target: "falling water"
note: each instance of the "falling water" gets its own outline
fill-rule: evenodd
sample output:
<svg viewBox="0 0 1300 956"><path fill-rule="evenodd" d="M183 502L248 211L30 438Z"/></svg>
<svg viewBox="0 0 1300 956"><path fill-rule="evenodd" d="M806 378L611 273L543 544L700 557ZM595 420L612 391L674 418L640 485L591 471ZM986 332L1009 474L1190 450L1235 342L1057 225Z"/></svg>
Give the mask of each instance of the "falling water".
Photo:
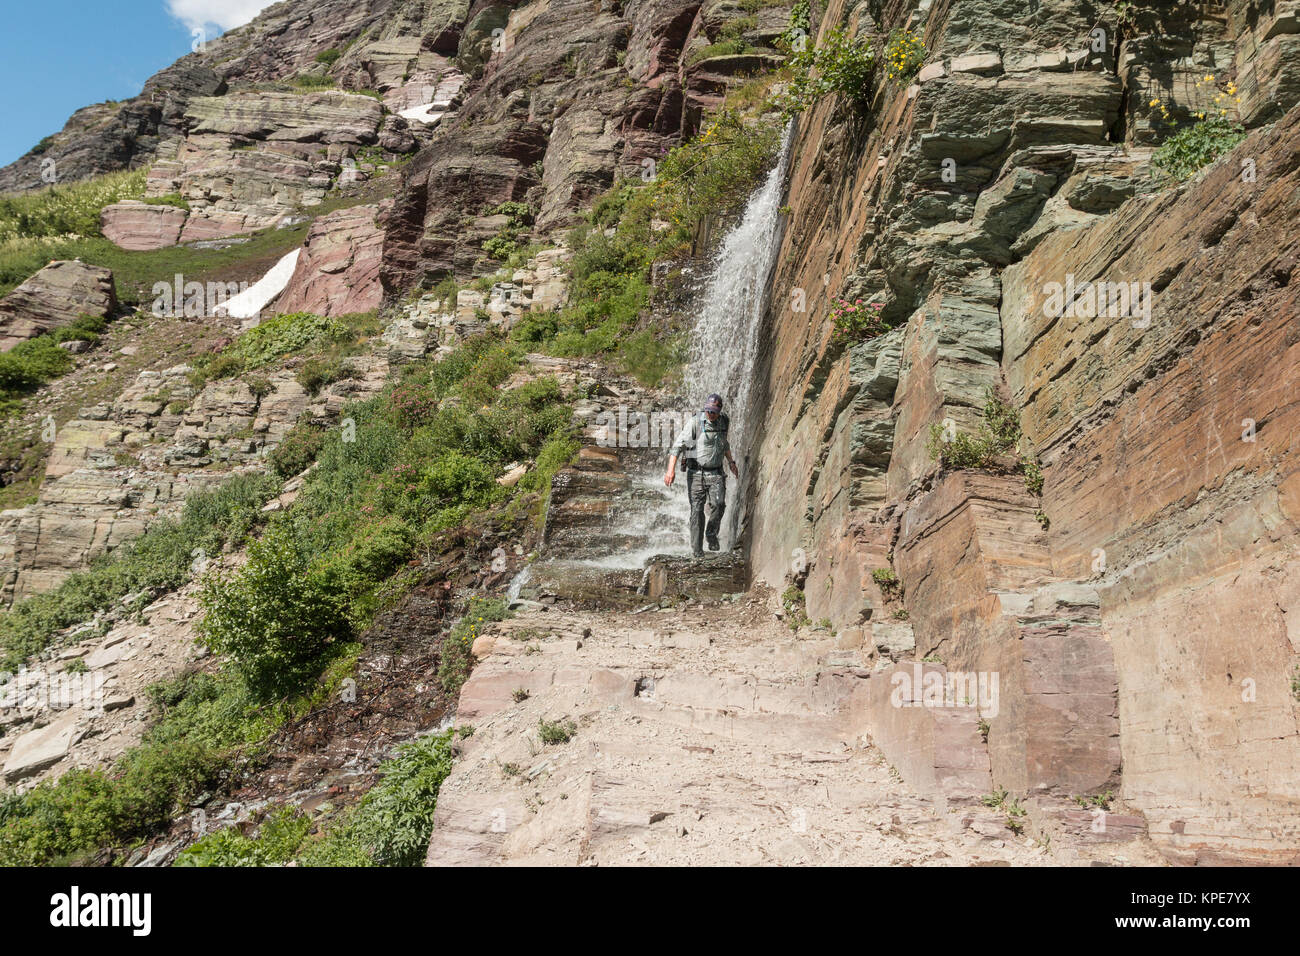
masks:
<svg viewBox="0 0 1300 956"><path fill-rule="evenodd" d="M743 466L759 413L750 407L760 326L770 276L781 241L780 211L792 129L786 126L778 161L761 186L751 195L740 223L726 236L702 296L697 323L693 327L685 376L686 398L698 409L709 394L716 392L724 397L724 409L730 418L730 441L734 458ZM740 487L745 477L742 471L739 481L728 476L727 505L721 536L723 550L731 548L737 536Z"/></svg>
<svg viewBox="0 0 1300 956"><path fill-rule="evenodd" d="M602 523L560 522L548 528L545 546L548 560L518 575L508 589L512 599L544 583L550 588L572 570L556 570L560 565L592 571L639 569L654 555L689 555L690 548L684 474L669 488L662 482L672 442L684 421L693 418L709 393L721 393L730 419L732 454L743 469L751 435L755 434L757 412L750 407L760 325L768 282L780 244L780 208L791 135L787 128L776 166L750 197L740 221L725 238L698 295L698 319L692 331L685 377L685 405L677 409L629 409L625 426L633 433L639 421L651 422L645 433L659 436L646 445L620 446L620 463L626 471L627 484L612 495L607 517ZM727 510L720 536L721 547L728 551L736 541L741 480L728 480ZM653 426L654 415L667 414L675 425L670 429Z"/></svg>

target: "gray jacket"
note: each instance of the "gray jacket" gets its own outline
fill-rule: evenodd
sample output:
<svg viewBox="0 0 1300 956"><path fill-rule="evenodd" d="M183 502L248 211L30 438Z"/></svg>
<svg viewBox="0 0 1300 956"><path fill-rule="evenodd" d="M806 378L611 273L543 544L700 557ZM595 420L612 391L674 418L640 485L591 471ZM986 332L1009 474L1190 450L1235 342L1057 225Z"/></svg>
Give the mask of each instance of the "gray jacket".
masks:
<svg viewBox="0 0 1300 956"><path fill-rule="evenodd" d="M728 437L729 421L725 414L720 414L717 423L710 423L705 415L701 413L694 417L683 429L673 445L672 453L684 462L690 458L701 468L721 468L727 454L730 450Z"/></svg>

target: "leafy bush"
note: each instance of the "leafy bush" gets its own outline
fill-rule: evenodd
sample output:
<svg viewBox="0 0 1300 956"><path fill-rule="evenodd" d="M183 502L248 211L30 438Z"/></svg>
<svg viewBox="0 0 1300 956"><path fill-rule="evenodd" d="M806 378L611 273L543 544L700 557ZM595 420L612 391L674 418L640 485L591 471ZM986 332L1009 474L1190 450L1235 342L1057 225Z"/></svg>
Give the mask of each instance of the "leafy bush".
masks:
<svg viewBox="0 0 1300 956"><path fill-rule="evenodd" d="M745 122L737 111L723 110L698 138L672 150L658 165L652 186L653 210L659 218L684 229L683 240L704 218L738 210L761 181L777 151L781 132L774 123L756 127Z"/></svg>
<svg viewBox="0 0 1300 956"><path fill-rule="evenodd" d="M21 342L5 352L0 352L0 401L18 398L71 370L74 362L69 352L57 346L61 342L76 340L95 342L108 323L103 317L83 316L69 325Z"/></svg>
<svg viewBox="0 0 1300 956"><path fill-rule="evenodd" d="M960 431L950 438L946 436L943 426L938 423L931 423L927 447L930 456L945 468L964 469L998 470L1003 467L1002 458L1014 454L1016 462L1014 467L1025 476L1027 490L1033 495L1041 495L1043 484L1041 467L1035 458L1020 452L1018 448L1022 436L1018 412L999 398L991 386L986 391L986 403L983 410L983 419L975 436Z"/></svg>
<svg viewBox="0 0 1300 956"><path fill-rule="evenodd" d="M432 830L439 790L452 768L452 745L454 731L433 734L399 748L394 756L380 767L381 781L367 793L358 806L320 839L309 843L298 858L299 865L308 866L417 866L422 864Z"/></svg>
<svg viewBox="0 0 1300 956"><path fill-rule="evenodd" d="M291 861L311 829L311 819L289 807L282 807L268 815L259 828L255 837L247 837L235 826L207 835L179 853L174 865L180 867L240 867L280 865Z"/></svg>
<svg viewBox="0 0 1300 956"><path fill-rule="evenodd" d="M326 440L326 430L307 422L296 424L267 458L273 474L286 479L301 473L314 462Z"/></svg>
<svg viewBox="0 0 1300 956"><path fill-rule="evenodd" d="M284 526L273 526L262 538L249 546L247 563L232 576L215 574L207 578L200 600L205 613L198 628L202 642L214 652L229 655L256 698L268 700L287 696L297 691L320 672L333 647L351 633L338 589L318 571L293 535Z"/></svg>
<svg viewBox="0 0 1300 956"><path fill-rule="evenodd" d="M8 800L0 811L0 865L44 865L85 860L86 854L99 848L124 845L165 826L179 809L188 806L194 797L226 779L255 751L249 745L266 737L276 724L276 717L257 713L242 683L198 673L172 683L168 689L151 691L151 698L168 701L162 720L145 734L141 744L125 752L111 772L74 769L54 782L44 782L18 798Z"/></svg>
<svg viewBox="0 0 1300 956"><path fill-rule="evenodd" d="M894 571L890 568L877 568L872 571L872 579L886 597L900 590L900 582Z"/></svg>
<svg viewBox="0 0 1300 956"><path fill-rule="evenodd" d="M812 108L825 95L839 95L860 106L869 100L875 67L875 53L865 44L849 38L845 28L837 27L827 32L823 43L819 47L806 43L789 54L785 63L792 74L792 80L779 104L787 116Z"/></svg>
<svg viewBox="0 0 1300 956"><path fill-rule="evenodd" d="M337 320L308 313L300 312L273 316L240 336L231 350L236 358L240 359L244 370L252 370L265 365L284 355L294 352L342 333L343 329Z"/></svg>
<svg viewBox="0 0 1300 956"><path fill-rule="evenodd" d="M538 734L543 745L557 745L569 742L577 732L577 726L572 720L554 721L548 721L539 718Z"/></svg>
<svg viewBox="0 0 1300 956"><path fill-rule="evenodd" d="M850 343L869 340L887 332L890 328L880 317L881 303L864 303L861 298L851 302L844 299L838 299L832 308L830 316L838 340Z"/></svg>
<svg viewBox="0 0 1300 956"><path fill-rule="evenodd" d="M618 346L618 357L623 370L635 377L642 384L649 387L656 387L670 378L685 363L686 337L681 335L659 336L651 329L645 329L623 339Z"/></svg>
<svg viewBox="0 0 1300 956"><path fill-rule="evenodd" d="M519 250L519 240L528 231L534 220L533 210L526 203L509 200L485 211L487 215L506 215L510 219L497 234L484 242L483 249L489 256L501 260L506 260Z"/></svg>
<svg viewBox="0 0 1300 956"><path fill-rule="evenodd" d="M342 55L341 51L335 48L331 48L318 53L314 61L328 66L332 66Z"/></svg>
<svg viewBox="0 0 1300 956"><path fill-rule="evenodd" d="M886 67L889 78L900 84L908 83L920 70L924 63L926 53L923 41L908 29L900 28L893 30L886 45L885 52Z"/></svg>
<svg viewBox="0 0 1300 956"><path fill-rule="evenodd" d="M1222 115L1203 119L1174 133L1159 146L1151 158L1152 166L1160 178L1170 182L1178 182L1188 179L1199 170L1231 150L1243 140L1247 134L1241 126Z"/></svg>

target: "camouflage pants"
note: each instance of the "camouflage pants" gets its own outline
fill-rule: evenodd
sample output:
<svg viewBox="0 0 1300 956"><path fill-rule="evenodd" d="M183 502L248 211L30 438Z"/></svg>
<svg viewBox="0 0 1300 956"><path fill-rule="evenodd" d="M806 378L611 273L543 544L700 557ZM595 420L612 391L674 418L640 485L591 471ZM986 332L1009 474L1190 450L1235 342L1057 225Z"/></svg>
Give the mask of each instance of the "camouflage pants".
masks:
<svg viewBox="0 0 1300 956"><path fill-rule="evenodd" d="M716 542L725 508L726 478L721 471L716 472L687 469L687 489L690 508L690 536L693 553L700 554L703 549L703 539L706 535L711 545ZM705 525L705 507L707 501L710 514Z"/></svg>

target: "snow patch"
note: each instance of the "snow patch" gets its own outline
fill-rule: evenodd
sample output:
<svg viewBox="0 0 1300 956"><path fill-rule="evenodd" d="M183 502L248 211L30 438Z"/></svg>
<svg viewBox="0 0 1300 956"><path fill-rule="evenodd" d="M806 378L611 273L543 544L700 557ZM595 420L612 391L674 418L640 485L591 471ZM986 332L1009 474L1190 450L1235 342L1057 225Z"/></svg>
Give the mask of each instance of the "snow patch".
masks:
<svg viewBox="0 0 1300 956"><path fill-rule="evenodd" d="M233 318L248 319L255 317L285 289L294 273L301 250L296 249L283 257L255 284L227 301L224 307L225 314Z"/></svg>

